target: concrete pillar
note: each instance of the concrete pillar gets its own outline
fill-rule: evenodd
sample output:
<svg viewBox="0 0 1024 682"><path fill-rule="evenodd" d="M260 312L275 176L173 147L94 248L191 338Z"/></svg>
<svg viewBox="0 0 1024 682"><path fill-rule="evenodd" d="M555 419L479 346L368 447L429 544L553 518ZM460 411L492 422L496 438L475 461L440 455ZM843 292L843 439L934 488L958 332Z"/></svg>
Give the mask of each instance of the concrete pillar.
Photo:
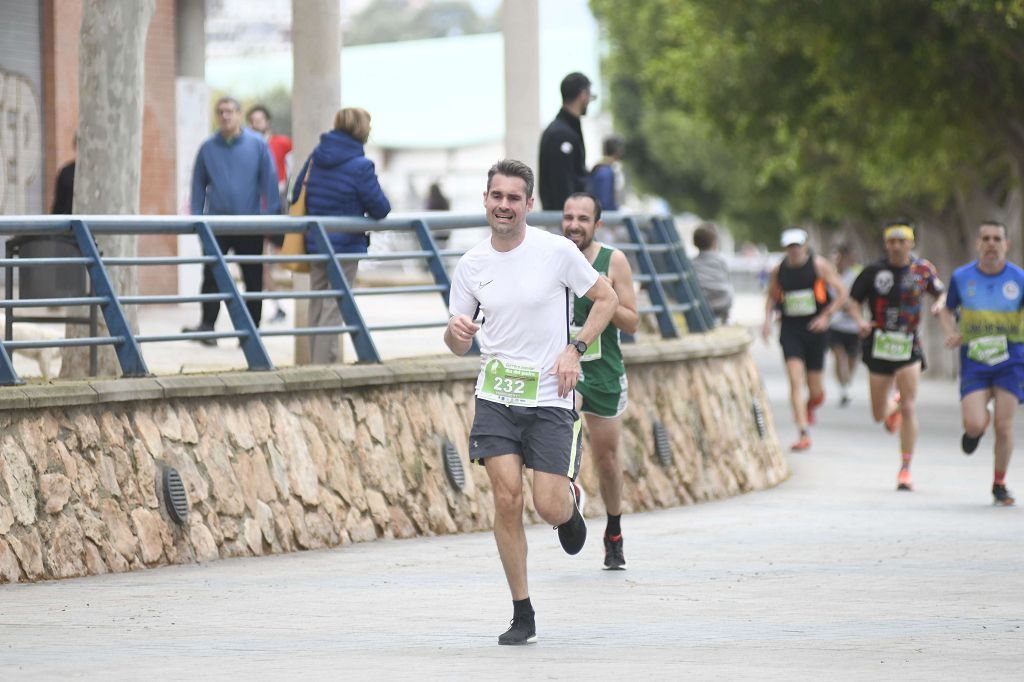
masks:
<svg viewBox="0 0 1024 682"><path fill-rule="evenodd" d="M292 0L292 31L293 77L292 102L293 152L297 170L303 164L318 141L320 134L332 127L335 114L341 106L341 0ZM295 364L308 364L310 359L308 338L295 337ZM306 301L295 301L295 327L308 326L308 305ZM309 276L296 274L293 279L296 290L309 290Z"/></svg>
<svg viewBox="0 0 1024 682"><path fill-rule="evenodd" d="M293 101L292 107L293 143L296 165L303 163L318 141L321 133L331 128L335 114L341 106L341 0L292 0Z"/></svg>
<svg viewBox="0 0 1024 682"><path fill-rule="evenodd" d="M501 17L504 40L505 104L506 129L505 146L506 157L518 159L528 164L536 172L539 142L541 131L539 83L540 77L539 54L539 23L538 0L503 0Z"/></svg>
<svg viewBox="0 0 1024 682"><path fill-rule="evenodd" d="M176 0L175 4L176 22L176 64L178 76L205 79L205 30L206 0Z"/></svg>
<svg viewBox="0 0 1024 682"><path fill-rule="evenodd" d="M210 133L211 113L209 90L205 80L205 34L206 0L177 0L175 4L176 77L176 213L187 214L189 210L191 176L198 148ZM202 265L191 264L178 267L178 293L183 294L198 294L202 277ZM201 256L201 248L196 235L178 235L178 254L182 256ZM196 319L200 315L196 307Z"/></svg>

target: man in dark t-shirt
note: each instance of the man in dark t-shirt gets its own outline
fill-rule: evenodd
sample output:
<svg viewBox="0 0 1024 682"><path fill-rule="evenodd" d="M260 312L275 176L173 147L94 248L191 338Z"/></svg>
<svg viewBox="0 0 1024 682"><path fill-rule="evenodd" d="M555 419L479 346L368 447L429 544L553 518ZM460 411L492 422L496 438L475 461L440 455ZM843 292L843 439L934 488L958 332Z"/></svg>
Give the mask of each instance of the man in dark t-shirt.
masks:
<svg viewBox="0 0 1024 682"><path fill-rule="evenodd" d="M937 300L932 310L935 314L945 305L945 288L931 262L912 255L915 242L914 228L903 221L886 224L884 231L886 257L865 267L851 286L850 298L858 304L867 304L871 313L871 321L863 319L860 305L849 305L850 316L856 321L862 341L863 362L868 366L872 413L875 422L884 422L887 431L900 433L901 468L898 475L897 490L913 490L910 468L918 433L915 404L920 376L925 364L918 329L922 315L924 294L928 293Z"/></svg>

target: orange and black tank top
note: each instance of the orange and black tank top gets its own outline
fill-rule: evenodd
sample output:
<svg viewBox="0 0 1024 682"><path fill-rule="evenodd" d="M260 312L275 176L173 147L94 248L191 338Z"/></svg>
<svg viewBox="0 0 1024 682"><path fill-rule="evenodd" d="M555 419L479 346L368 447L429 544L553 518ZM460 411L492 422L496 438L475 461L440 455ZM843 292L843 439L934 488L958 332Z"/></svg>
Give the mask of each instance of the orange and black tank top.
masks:
<svg viewBox="0 0 1024 682"><path fill-rule="evenodd" d="M788 267L784 258L780 264L778 272L778 282L779 286L778 299L783 321L807 322L816 315L827 305L829 298L827 287L823 279L819 277L814 264L815 257L812 251L806 262L798 267Z"/></svg>

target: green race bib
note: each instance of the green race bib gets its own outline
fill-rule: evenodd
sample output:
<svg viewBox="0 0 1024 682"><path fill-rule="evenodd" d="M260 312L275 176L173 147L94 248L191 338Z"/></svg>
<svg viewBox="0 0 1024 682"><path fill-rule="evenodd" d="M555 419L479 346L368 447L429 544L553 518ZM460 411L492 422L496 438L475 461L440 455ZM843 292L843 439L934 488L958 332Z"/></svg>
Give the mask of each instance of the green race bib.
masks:
<svg viewBox="0 0 1024 682"><path fill-rule="evenodd" d="M594 341L594 342L589 345L586 352L581 356L580 361L583 362L601 359L601 334ZM572 340L576 339L582 327L570 326L570 336Z"/></svg>
<svg viewBox="0 0 1024 682"><path fill-rule="evenodd" d="M993 336L982 337L970 340L968 344L968 357L977 362L989 365L995 365L1009 359L1008 346L1008 341L1005 335Z"/></svg>
<svg viewBox="0 0 1024 682"><path fill-rule="evenodd" d="M536 407L538 403L538 391L540 370L534 366L501 361L493 357L485 365L483 382L480 389L479 397L492 402L528 407Z"/></svg>
<svg viewBox="0 0 1024 682"><path fill-rule="evenodd" d="M876 330L874 336L872 351L872 356L876 359L892 361L905 361L910 359L913 348L913 335L908 333Z"/></svg>
<svg viewBox="0 0 1024 682"><path fill-rule="evenodd" d="M786 316L795 317L799 317L813 315L818 311L813 289L804 289L803 290L787 291L784 295L783 308Z"/></svg>

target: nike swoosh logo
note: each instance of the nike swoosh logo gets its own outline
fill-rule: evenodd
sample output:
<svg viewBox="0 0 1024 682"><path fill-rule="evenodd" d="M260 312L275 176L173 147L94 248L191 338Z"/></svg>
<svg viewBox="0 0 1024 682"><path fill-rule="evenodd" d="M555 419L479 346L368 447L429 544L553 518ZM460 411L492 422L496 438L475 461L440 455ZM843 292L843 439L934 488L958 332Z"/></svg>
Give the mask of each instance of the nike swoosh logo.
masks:
<svg viewBox="0 0 1024 682"><path fill-rule="evenodd" d="M493 279L486 282L483 282L479 283L479 287L477 288L483 288L494 281Z"/></svg>

